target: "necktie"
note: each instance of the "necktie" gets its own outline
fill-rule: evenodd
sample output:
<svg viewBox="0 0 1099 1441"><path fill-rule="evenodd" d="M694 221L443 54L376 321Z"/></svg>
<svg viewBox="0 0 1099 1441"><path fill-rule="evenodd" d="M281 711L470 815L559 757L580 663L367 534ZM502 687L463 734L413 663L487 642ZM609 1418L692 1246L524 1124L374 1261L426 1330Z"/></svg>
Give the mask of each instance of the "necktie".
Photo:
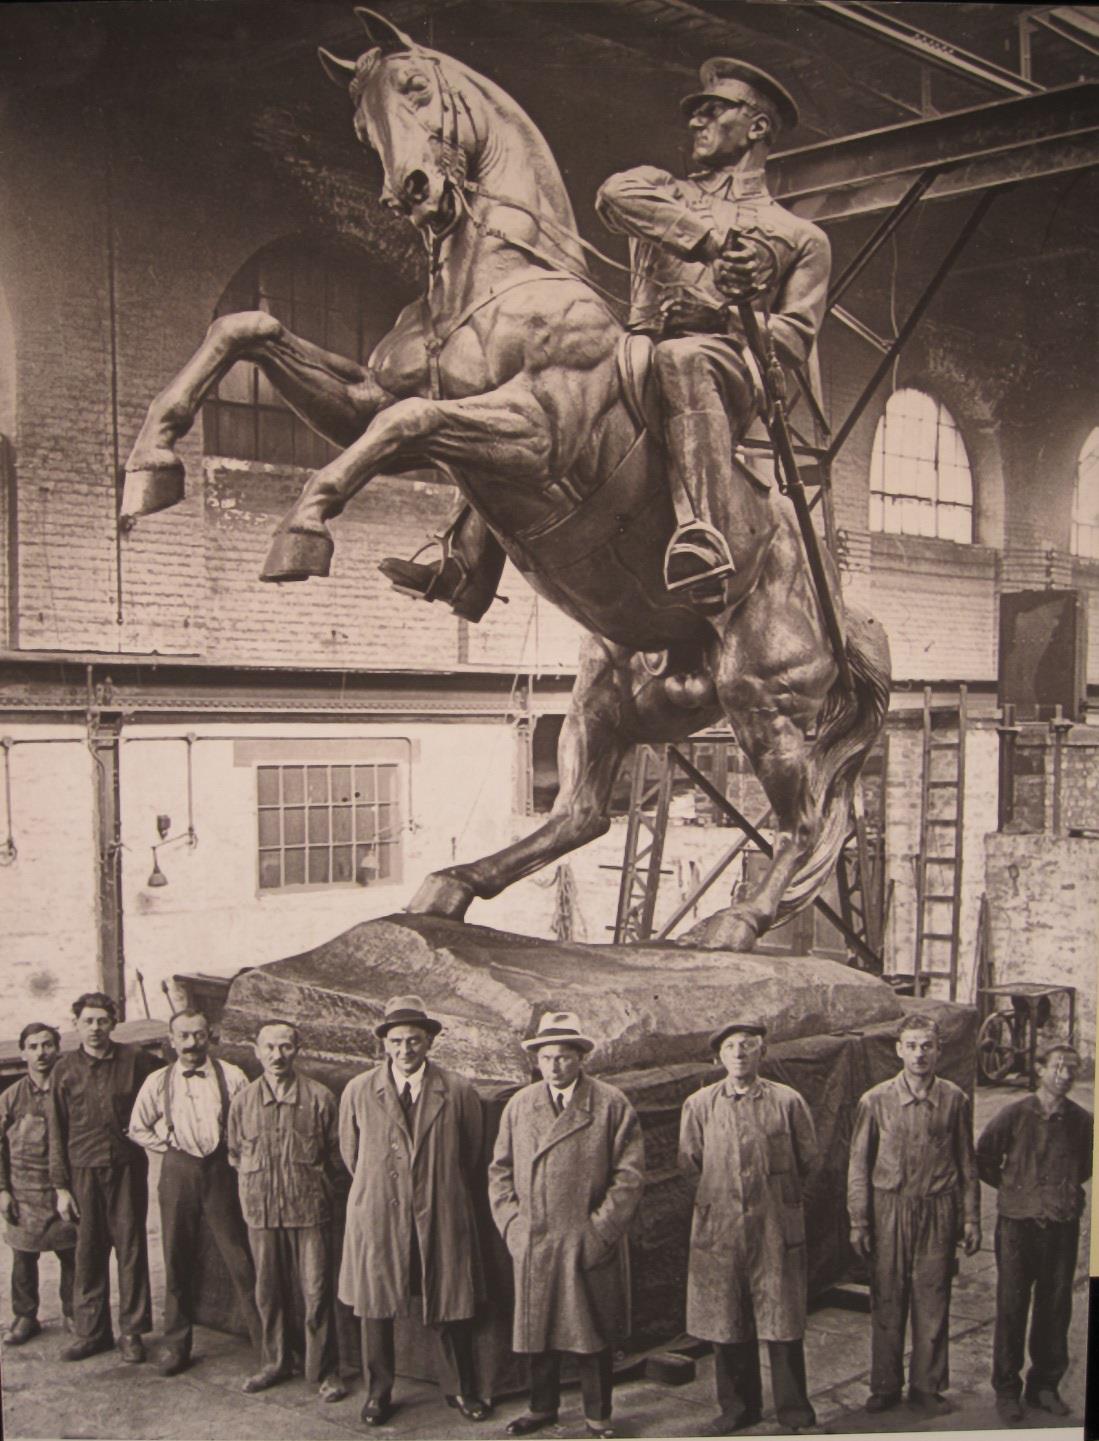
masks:
<svg viewBox="0 0 1099 1441"><path fill-rule="evenodd" d="M555 1090L553 1094L553 1098L556 1111L558 1115L562 1114L565 1104L565 1098L562 1090Z"/></svg>
<svg viewBox="0 0 1099 1441"><path fill-rule="evenodd" d="M401 1104L406 1120L410 1120L414 1104L412 1095L410 1082L406 1081L405 1085L400 1097Z"/></svg>
<svg viewBox="0 0 1099 1441"><path fill-rule="evenodd" d="M194 1068L189 1070L185 1069L183 1070L182 1074L184 1078L197 1077L204 1078L206 1074L205 1070L201 1068Z"/></svg>

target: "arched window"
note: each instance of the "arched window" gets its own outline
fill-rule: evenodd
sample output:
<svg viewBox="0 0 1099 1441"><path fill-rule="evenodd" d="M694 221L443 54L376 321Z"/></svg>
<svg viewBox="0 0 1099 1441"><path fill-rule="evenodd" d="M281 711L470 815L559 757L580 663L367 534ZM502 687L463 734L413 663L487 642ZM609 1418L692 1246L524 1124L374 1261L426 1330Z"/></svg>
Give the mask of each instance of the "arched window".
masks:
<svg viewBox="0 0 1099 1441"><path fill-rule="evenodd" d="M280 241L256 254L233 278L218 304L216 315L257 308L273 314L297 335L349 359L363 362L415 292L392 272L354 251L313 240ZM207 454L313 468L324 464L338 452L293 413L254 364L239 361L222 380L203 408L205 447Z"/></svg>
<svg viewBox="0 0 1099 1441"><path fill-rule="evenodd" d="M874 530L970 543L973 537L973 498L971 470L964 442L955 422L947 409L929 395L911 388L901 388L889 398L874 437L870 476L870 526Z"/></svg>
<svg viewBox="0 0 1099 1441"><path fill-rule="evenodd" d="M1074 485L1071 532L1071 550L1074 555L1099 560L1099 426L1091 431L1080 450L1076 465Z"/></svg>

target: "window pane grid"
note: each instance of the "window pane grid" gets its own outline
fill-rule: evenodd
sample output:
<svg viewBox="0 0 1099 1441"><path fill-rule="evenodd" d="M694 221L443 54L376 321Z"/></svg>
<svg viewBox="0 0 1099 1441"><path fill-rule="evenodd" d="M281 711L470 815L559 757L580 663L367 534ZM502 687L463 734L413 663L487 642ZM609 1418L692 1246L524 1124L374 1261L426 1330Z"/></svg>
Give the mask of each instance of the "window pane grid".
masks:
<svg viewBox="0 0 1099 1441"><path fill-rule="evenodd" d="M875 434L870 467L870 526L875 530L971 543L973 498L971 471L963 439L952 416L939 402L919 391L907 387L891 395Z"/></svg>
<svg viewBox="0 0 1099 1441"><path fill-rule="evenodd" d="M257 834L260 890L270 890L294 886L319 887L344 884L368 884L400 878L401 828L396 764L259 766L257 770Z"/></svg>

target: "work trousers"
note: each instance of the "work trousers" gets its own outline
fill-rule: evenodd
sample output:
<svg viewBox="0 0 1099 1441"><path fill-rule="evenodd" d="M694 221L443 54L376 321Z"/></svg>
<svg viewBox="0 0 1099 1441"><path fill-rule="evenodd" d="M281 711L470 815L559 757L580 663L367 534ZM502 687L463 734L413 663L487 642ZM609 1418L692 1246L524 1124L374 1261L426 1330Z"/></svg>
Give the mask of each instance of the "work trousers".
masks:
<svg viewBox="0 0 1099 1441"><path fill-rule="evenodd" d="M1034 1219L1016 1219L1000 1216L996 1228L997 1293L992 1382L997 1396L1019 1397L1028 1312L1033 1298L1029 1340L1030 1366L1026 1380L1027 1394L1057 1388L1068 1366L1068 1333L1072 1308L1072 1292L1079 1245L1079 1221L1044 1222Z"/></svg>
<svg viewBox="0 0 1099 1441"><path fill-rule="evenodd" d="M436 1354L436 1376L445 1395L478 1396L473 1352L472 1320L461 1320L443 1323L430 1327ZM361 1324L363 1373L369 1395L372 1399L389 1401L395 1381L395 1356L394 1321L390 1318L363 1318Z"/></svg>
<svg viewBox="0 0 1099 1441"><path fill-rule="evenodd" d="M148 1201L148 1165L143 1152L132 1161L117 1166L71 1167L71 1190L80 1212L75 1251L74 1331L81 1340L111 1340L112 1332L109 1299L109 1261L111 1247L115 1250L119 1293L119 1332L124 1335L138 1335L151 1330L152 1324L146 1229Z"/></svg>
<svg viewBox="0 0 1099 1441"><path fill-rule="evenodd" d="M910 1315L912 1348L909 1379L910 1389L927 1394L941 1394L949 1384L948 1355L949 1307L958 1231L958 1200L954 1191L927 1198L914 1198L876 1189L873 1193L871 1284L871 1392L887 1396L903 1390L903 1361L906 1325Z"/></svg>
<svg viewBox="0 0 1099 1441"><path fill-rule="evenodd" d="M261 1329L261 1365L287 1375L291 1373L295 1335L295 1291L300 1292L304 1325L304 1373L307 1381L316 1382L338 1374L338 1356L330 1259L330 1237L327 1225L277 1228L248 1228L248 1237L254 1261L256 1276L255 1298Z"/></svg>
<svg viewBox="0 0 1099 1441"><path fill-rule="evenodd" d="M13 1317L36 1320L40 1303L39 1282L39 1251L12 1250L11 1295ZM71 1319L73 1315L75 1260L75 1247L54 1251L60 1264L60 1281L59 1292L63 1316Z"/></svg>
<svg viewBox="0 0 1099 1441"><path fill-rule="evenodd" d="M564 1353L554 1350L530 1354L531 1387L530 1410L533 1414L556 1415L560 1402L560 1377L562 1354L572 1354L577 1362L585 1418L592 1422L609 1420L612 1408L613 1364L612 1350L608 1347L596 1353Z"/></svg>
<svg viewBox="0 0 1099 1441"><path fill-rule="evenodd" d="M165 1296L163 1337L165 1346L181 1356L190 1356L197 1299L196 1259L204 1226L215 1241L220 1262L233 1287L255 1350L261 1349L261 1328L255 1301L255 1273L239 1202L236 1174L230 1166L223 1146L202 1159L173 1148L163 1154L158 1190L165 1269Z"/></svg>
<svg viewBox="0 0 1099 1441"><path fill-rule="evenodd" d="M737 1343L713 1343L717 1398L721 1416L734 1426L747 1420L750 1425L762 1415L762 1382L759 1361L759 1341L751 1340ZM767 1341L772 1377L772 1394L778 1420L787 1428L815 1425L815 1413L808 1396L803 1340Z"/></svg>

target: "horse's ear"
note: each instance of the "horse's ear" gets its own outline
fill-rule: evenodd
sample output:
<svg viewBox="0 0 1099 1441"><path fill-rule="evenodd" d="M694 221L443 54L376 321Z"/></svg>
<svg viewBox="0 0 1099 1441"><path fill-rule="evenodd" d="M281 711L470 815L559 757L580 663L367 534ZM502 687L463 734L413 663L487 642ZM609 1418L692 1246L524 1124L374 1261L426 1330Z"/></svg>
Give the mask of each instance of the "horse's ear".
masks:
<svg viewBox="0 0 1099 1441"><path fill-rule="evenodd" d="M331 53L323 47L318 47L317 54L326 73L330 79L342 89L346 89L349 82L349 78L355 74L357 67L355 62L346 60Z"/></svg>
<svg viewBox="0 0 1099 1441"><path fill-rule="evenodd" d="M386 18L365 7L357 6L354 12L363 25L369 39L372 43L380 48L383 54L389 54L399 51L411 50L415 48L415 42Z"/></svg>

